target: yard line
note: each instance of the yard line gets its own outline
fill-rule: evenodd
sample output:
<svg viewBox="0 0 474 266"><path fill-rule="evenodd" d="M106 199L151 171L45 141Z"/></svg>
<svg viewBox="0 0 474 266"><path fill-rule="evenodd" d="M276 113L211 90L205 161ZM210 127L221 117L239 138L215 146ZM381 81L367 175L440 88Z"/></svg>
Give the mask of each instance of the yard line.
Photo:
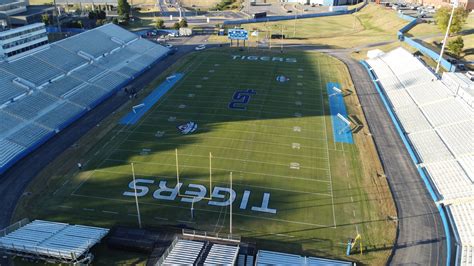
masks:
<svg viewBox="0 0 474 266"><path fill-rule="evenodd" d="M166 105L163 105L164 108L173 108L177 104L183 103L185 104L189 102L194 103L198 103L197 108L201 108L203 106L208 106L209 103L214 104L221 99L226 99L224 100L231 101L228 97L218 97L212 96L213 100L196 100L196 98L189 98L184 95L182 99L172 100L173 99L168 100ZM273 103L279 104L279 106L268 106L270 107L279 108L277 109L293 110L297 109L307 111L311 111L315 112L316 111L321 112L321 109L311 108L306 108L302 106L311 106L311 104L304 104L303 101L301 106L285 106L289 104L288 99L285 101L271 100L267 100L268 102ZM259 104L257 99L250 102L252 107L267 106L264 104ZM217 109L231 110L228 106L224 108L219 108ZM320 104L314 106L320 107ZM251 109L246 111L252 111ZM201 105L198 104L203 104Z"/></svg>
<svg viewBox="0 0 474 266"><path fill-rule="evenodd" d="M249 215L237 213L233 213L234 216L250 217L250 218L267 220L270 221L282 222L286 223L311 226L322 228L329 228L333 226L329 225L324 225L304 222L273 218L263 217L253 215ZM134 203L134 200L126 200L110 198L97 196L93 196L77 194L70 194L76 197L81 197L95 199L109 200L112 201L121 202ZM158 203L141 202L139 203L142 205L165 206L176 208L189 210L189 207L185 207L177 205ZM219 211L206 209L195 208L196 211L199 211L215 213L219 213ZM138 216L135 214L127 214L130 216Z"/></svg>
<svg viewBox="0 0 474 266"><path fill-rule="evenodd" d="M287 167L290 165L288 164L274 163L262 161L254 160L242 159L225 157L215 156L213 156L213 159L217 159L233 161L238 161L255 163L262 164L266 164L270 165ZM180 153L179 155L185 157L190 157L205 158L209 158L209 156L201 155L197 155ZM318 170L324 171L328 171L328 169L326 168L310 167L306 167L300 166L301 169ZM114 159L108 158L112 161Z"/></svg>
<svg viewBox="0 0 474 266"><path fill-rule="evenodd" d="M120 213L113 211L102 210L103 213L112 214L117 215Z"/></svg>
<svg viewBox="0 0 474 266"><path fill-rule="evenodd" d="M196 144L192 144L195 146L212 149L226 150L243 151L250 151L248 150L228 147L216 146L208 145ZM325 157L321 157L302 155L292 154L291 157L304 158L323 160L327 160L329 159ZM277 156L281 155L284 156L288 156L288 153L278 153L265 151L255 150L251 150L253 154L254 153L259 153L273 155ZM138 150L126 149L119 148L114 150L115 151L138 152ZM173 143L169 142L160 142L160 144L170 144L174 145L174 144L178 145L180 143L178 142ZM159 152L162 154L167 154L174 155L174 152Z"/></svg>
<svg viewBox="0 0 474 266"><path fill-rule="evenodd" d="M275 145L288 147L289 143L282 144L282 143L275 142L257 141L251 141L252 143L263 144ZM222 137L207 136L206 139L210 139L231 140L247 142L250 142L247 140ZM131 140L130 138L123 142L134 142L145 143L149 142L154 144L152 145L160 144L155 141L138 140L132 139ZM302 145L301 148L314 149L326 151L326 150L337 151L339 150L325 149L321 147L314 147ZM183 142L179 142L177 143L181 143Z"/></svg>
<svg viewBox="0 0 474 266"><path fill-rule="evenodd" d="M266 133L264 132L240 130L234 130L219 128L218 131L227 132L237 132L247 134L258 134L271 136L276 137L281 137L288 138L288 135L276 134ZM324 140L324 138L318 139L320 138L306 137L302 137L292 136L293 138L309 140L315 141ZM176 132L174 133L169 133L166 135L171 136L183 136L183 134ZM133 131L133 133L150 134L150 132L138 131ZM209 128L203 127L202 130L210 129L212 128ZM253 140L249 140L247 141L251 141Z"/></svg>
<svg viewBox="0 0 474 266"><path fill-rule="evenodd" d="M335 211L334 200L334 192L332 186L332 176L330 168L330 158L329 151L327 127L324 103L323 93L321 93L321 101L323 108L322 107L323 112L324 122L324 130L326 138L327 156L329 160L327 161L328 163L329 174L330 182L329 182L331 189L331 197L333 214L334 228L338 227L337 226L336 221ZM319 75L321 78L321 73L319 61L318 62L318 69ZM320 87L323 92L323 85L320 80Z"/></svg>
<svg viewBox="0 0 474 266"><path fill-rule="evenodd" d="M314 192L309 192L296 190L280 189L273 188L262 186L257 186L245 184L243 183L233 182L233 184L244 186L260 188L269 189L279 190L289 192L303 193L308 194L312 194L326 196L332 196L329 194L320 193ZM273 175L269 175L267 174L266 176L278 177L298 180L302 180L316 182L327 183L330 181L325 180L313 179L293 177L289 176ZM147 175L135 173L139 176L149 177L153 176L163 178L170 179L174 179L175 181L176 177L174 176L158 176L154 175L151 173ZM97 172L111 173L124 174L130 173L125 173L120 171L102 170L98 169ZM194 178L192 180L206 181L209 179L202 179ZM218 170L224 170L226 169L215 168ZM252 172L241 171L244 173L250 173ZM206 167L197 167L203 169ZM259 175L265 175L263 174L257 173ZM220 182L223 184L227 184L227 182L224 183ZM240 171L234 171L237 173Z"/></svg>
<svg viewBox="0 0 474 266"><path fill-rule="evenodd" d="M306 109L303 111L319 112L317 113L313 113L299 117L294 117L293 115L296 110L288 112L268 111L261 111L261 113L267 114L271 114L283 116L284 117L278 117L278 119L285 119L289 118L296 119L300 118L302 119L314 116L321 115L321 110L310 109ZM225 114L215 114L221 116L239 117L247 119L262 119L260 116L245 115ZM175 114L181 114L186 113L186 107L185 109L169 110L159 110L160 114L165 112ZM196 109L213 110L215 109L229 111L229 108L209 108L205 106L204 106L194 108ZM211 115L214 113L208 113L200 112L200 114L207 115L205 114ZM249 112L256 112L258 111L252 110L246 110ZM172 108L175 106L165 106L168 108ZM195 114L195 110L189 112ZM277 118L272 117L273 120ZM191 107L187 109L192 109ZM269 118L262 118L267 119Z"/></svg>
<svg viewBox="0 0 474 266"><path fill-rule="evenodd" d="M265 120L256 120L258 121L254 121L259 125L257 126L262 127L280 130L292 130L292 126L282 126L268 125L262 124L266 122ZM301 130L305 132L316 133L321 133L324 131L320 130L315 130L304 128ZM217 123L213 120L201 119L199 119L199 122L206 123L213 123L211 124ZM160 120L159 116L164 116L162 117L167 119L168 115L158 114L152 117ZM238 121L239 126L251 124L253 123L248 123L244 121ZM152 123L143 123L140 125L149 126L156 126L156 123L150 124ZM233 125L233 121L229 121L224 124L224 126L231 126Z"/></svg>

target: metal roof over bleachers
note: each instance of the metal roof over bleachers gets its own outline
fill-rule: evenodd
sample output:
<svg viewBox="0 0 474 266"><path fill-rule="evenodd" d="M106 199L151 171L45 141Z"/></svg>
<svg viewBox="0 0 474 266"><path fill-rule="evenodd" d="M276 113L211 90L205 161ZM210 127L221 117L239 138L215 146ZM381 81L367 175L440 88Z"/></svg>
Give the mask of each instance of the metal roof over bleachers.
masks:
<svg viewBox="0 0 474 266"><path fill-rule="evenodd" d="M14 229L10 233L6 230L1 231L0 238L0 250L10 254L34 258L43 258L60 262L75 262L84 258L87 254L90 248L96 244L107 234L109 230L102 228L78 225L71 225L63 223L37 220Z"/></svg>

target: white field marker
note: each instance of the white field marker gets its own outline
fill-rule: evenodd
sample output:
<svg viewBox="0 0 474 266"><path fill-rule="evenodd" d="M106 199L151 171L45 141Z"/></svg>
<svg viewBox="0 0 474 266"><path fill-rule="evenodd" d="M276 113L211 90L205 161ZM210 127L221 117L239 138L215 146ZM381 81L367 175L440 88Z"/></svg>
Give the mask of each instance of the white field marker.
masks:
<svg viewBox="0 0 474 266"><path fill-rule="evenodd" d="M299 151L300 147L300 143L292 143L292 148L294 149L298 149Z"/></svg>
<svg viewBox="0 0 474 266"><path fill-rule="evenodd" d="M300 164L295 162L291 162L293 163L290 163L290 169L292 169L299 170L300 168Z"/></svg>
<svg viewBox="0 0 474 266"><path fill-rule="evenodd" d="M170 116L168 119L169 122L173 122L176 121L176 117L174 116Z"/></svg>
<svg viewBox="0 0 474 266"><path fill-rule="evenodd" d="M298 126L294 126L293 129L294 132L301 132L301 127Z"/></svg>

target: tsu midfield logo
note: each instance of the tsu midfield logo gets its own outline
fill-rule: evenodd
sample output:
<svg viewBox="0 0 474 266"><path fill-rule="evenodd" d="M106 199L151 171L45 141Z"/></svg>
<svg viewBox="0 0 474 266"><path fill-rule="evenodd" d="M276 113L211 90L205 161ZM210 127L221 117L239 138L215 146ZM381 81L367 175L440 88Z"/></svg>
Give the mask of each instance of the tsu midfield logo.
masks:
<svg viewBox="0 0 474 266"><path fill-rule="evenodd" d="M257 91L250 89L246 90L236 91L233 96L232 100L229 104L229 108L231 109L246 110L246 105L249 103L251 95L255 95Z"/></svg>

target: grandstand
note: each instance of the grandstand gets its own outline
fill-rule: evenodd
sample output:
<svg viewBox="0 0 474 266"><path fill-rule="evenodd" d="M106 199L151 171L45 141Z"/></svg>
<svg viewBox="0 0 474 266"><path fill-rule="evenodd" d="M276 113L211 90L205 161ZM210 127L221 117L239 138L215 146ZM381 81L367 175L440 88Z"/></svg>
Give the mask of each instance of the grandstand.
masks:
<svg viewBox="0 0 474 266"><path fill-rule="evenodd" d="M7 170L10 166L81 116L136 77L167 54L168 49L148 41L113 24L108 24L97 28L54 43L37 52L15 60L0 63L0 133L0 174Z"/></svg>
<svg viewBox="0 0 474 266"><path fill-rule="evenodd" d="M451 222L458 246L456 265L472 265L474 258L474 229L471 224L474 219L474 141L473 127L474 111L471 98L460 87L473 87L466 79L459 78L459 74L445 74L441 80L406 50L399 48L367 61L383 90L417 156L420 166L429 175L430 181L435 189L440 203L444 204Z"/></svg>

